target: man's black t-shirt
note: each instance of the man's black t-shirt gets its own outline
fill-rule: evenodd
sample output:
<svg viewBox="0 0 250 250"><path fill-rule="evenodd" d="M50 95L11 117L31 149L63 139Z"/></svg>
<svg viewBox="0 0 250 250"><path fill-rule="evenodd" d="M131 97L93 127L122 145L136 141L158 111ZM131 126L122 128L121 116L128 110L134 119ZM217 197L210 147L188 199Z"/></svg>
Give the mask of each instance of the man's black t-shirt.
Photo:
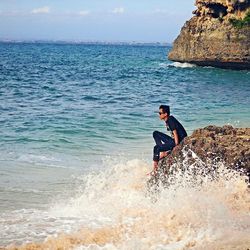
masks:
<svg viewBox="0 0 250 250"><path fill-rule="evenodd" d="M166 120L166 124L167 128L168 128L172 131L177 130L178 138L179 138L179 142L181 142L187 135L187 134L184 128L181 124L175 117L171 116L169 116L167 122Z"/></svg>

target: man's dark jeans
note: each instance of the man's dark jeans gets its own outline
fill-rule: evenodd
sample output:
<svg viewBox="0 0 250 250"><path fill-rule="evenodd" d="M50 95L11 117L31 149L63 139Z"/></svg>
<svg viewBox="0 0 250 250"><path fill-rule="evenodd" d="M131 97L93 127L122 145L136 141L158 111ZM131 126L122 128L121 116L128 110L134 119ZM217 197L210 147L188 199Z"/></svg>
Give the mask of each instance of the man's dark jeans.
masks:
<svg viewBox="0 0 250 250"><path fill-rule="evenodd" d="M154 131L153 133L153 137L155 141L156 144L153 151L153 161L159 161L160 153L161 152L163 152L171 150L175 147L175 144L174 139L167 135L158 131Z"/></svg>

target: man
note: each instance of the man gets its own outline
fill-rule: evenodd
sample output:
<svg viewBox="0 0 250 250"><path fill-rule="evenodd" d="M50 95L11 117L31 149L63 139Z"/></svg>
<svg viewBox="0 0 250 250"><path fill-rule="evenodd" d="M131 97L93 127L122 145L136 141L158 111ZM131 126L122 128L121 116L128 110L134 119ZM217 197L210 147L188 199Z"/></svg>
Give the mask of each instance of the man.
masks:
<svg viewBox="0 0 250 250"><path fill-rule="evenodd" d="M158 162L160 158L160 153L163 152L170 151L182 141L187 135L187 134L184 128L178 120L174 117L170 115L170 107L166 105L161 105L159 108L159 117L160 119L165 121L167 128L167 130L170 130L172 134L172 138L169 136L165 134L158 131L154 131L153 133L153 137L155 141L156 144L153 151L153 160L154 172L156 172L158 167Z"/></svg>

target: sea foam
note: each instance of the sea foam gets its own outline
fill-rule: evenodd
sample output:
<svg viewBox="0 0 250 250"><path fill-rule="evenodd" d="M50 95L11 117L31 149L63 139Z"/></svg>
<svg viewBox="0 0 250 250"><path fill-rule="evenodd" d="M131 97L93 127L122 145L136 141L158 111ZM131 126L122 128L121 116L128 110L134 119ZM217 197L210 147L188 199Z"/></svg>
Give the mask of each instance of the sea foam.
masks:
<svg viewBox="0 0 250 250"><path fill-rule="evenodd" d="M133 160L125 162L115 163L103 171L88 174L77 178L79 184L74 196L65 200L56 199L49 210L36 217L39 211L33 212L33 217L28 215L26 210L24 218L30 218L29 222L21 221L4 221L3 216L1 221L5 226L3 230L6 235L15 233L17 238L23 237L23 241L33 241L31 249L57 249L61 248L68 249L175 249L200 249L205 245L209 246L208 249L215 249L223 244L229 249L235 246L244 246L249 244L250 225L249 210L250 205L249 194L244 178L237 172L226 169L222 163L218 163L218 178L214 181L202 176L198 178L187 172L185 179L181 173L176 173L176 182L166 189L162 188L155 195L154 200L148 193L146 183L150 166L142 160ZM29 249L30 244L26 244L20 249ZM39 229L41 235L32 238ZM196 183L197 179L205 178L203 182ZM14 223L16 228L8 231ZM38 240L42 243L33 243ZM20 219L21 210L18 214ZM27 235L25 230L29 230ZM41 241L47 237L45 241Z"/></svg>
<svg viewBox="0 0 250 250"><path fill-rule="evenodd" d="M183 68L192 68L197 67L197 65L189 63L182 63L178 62L175 62L171 63L160 63L159 66L162 67L168 67Z"/></svg>

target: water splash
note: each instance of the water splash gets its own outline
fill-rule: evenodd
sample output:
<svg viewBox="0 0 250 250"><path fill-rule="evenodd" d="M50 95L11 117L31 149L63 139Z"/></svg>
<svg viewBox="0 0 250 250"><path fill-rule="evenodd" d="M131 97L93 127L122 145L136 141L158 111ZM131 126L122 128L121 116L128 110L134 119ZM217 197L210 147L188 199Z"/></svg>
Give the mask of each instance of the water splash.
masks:
<svg viewBox="0 0 250 250"><path fill-rule="evenodd" d="M175 62L171 63L160 63L159 66L161 67L165 67L169 68L167 67L183 68L192 68L197 67L197 65L189 63L182 63L178 62Z"/></svg>
<svg viewBox="0 0 250 250"><path fill-rule="evenodd" d="M248 237L250 233L250 204L249 193L244 179L239 173L225 168L222 163L218 163L216 180L212 180L196 172L196 177L191 170L183 175L181 170L174 174L175 181L167 188L160 187L152 203L152 197L147 195L146 174L151 168L144 162L137 159L132 161L117 163L104 171L78 177L79 187L75 196L65 201L56 200L47 213L48 218L55 218L50 221L50 227L54 229L54 233L42 243L32 243L24 245L18 249L146 249L200 249L205 245L210 249L217 249L221 246L225 246L229 249L239 245L242 249L250 243ZM48 225L35 222L34 231L40 226L45 232ZM203 164L197 157L197 164ZM64 222L65 228L61 227Z"/></svg>

